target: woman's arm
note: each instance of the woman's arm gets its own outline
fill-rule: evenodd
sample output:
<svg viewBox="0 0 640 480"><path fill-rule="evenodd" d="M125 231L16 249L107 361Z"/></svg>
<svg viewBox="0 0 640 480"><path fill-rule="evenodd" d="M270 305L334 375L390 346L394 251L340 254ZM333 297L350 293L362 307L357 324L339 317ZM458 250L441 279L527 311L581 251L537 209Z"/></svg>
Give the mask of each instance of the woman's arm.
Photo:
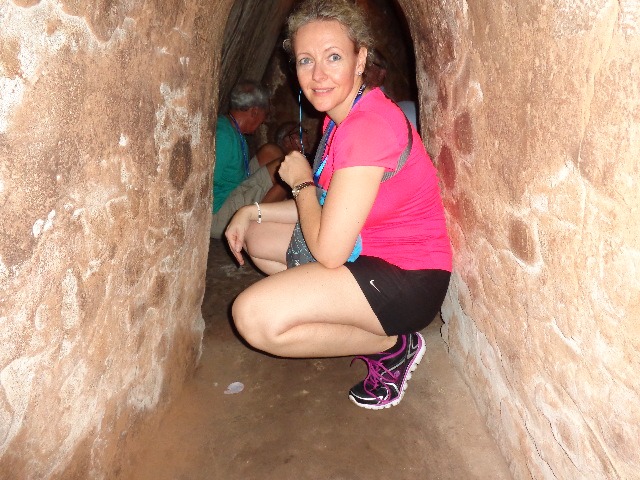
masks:
<svg viewBox="0 0 640 480"><path fill-rule="evenodd" d="M260 207L262 219L262 222L270 222L294 224L298 221L298 213L293 200L285 200L280 202L264 203L259 203ZM253 207L252 220L257 220L258 211L255 205L248 206Z"/></svg>
<svg viewBox="0 0 640 480"><path fill-rule="evenodd" d="M318 262L329 268L336 268L344 264L350 256L360 232L368 216L377 195L384 171L384 167L368 166L359 166L340 169L334 172L323 208L319 207L313 187L303 189L296 200L302 230L308 247Z"/></svg>
<svg viewBox="0 0 640 480"><path fill-rule="evenodd" d="M254 204L242 207L234 214L225 231L225 236L229 244L232 253L241 266L245 263L241 252L244 246L246 233L252 221L258 221L258 207ZM294 224L297 220L297 211L293 200L284 200L286 201L260 204L260 208L261 222L273 222Z"/></svg>
<svg viewBox="0 0 640 480"><path fill-rule="evenodd" d="M316 195L316 189L311 187L304 188L299 192L295 201L303 234L310 251L318 262L329 268L337 268L345 263L353 250L357 238L374 203L384 171L384 167L370 166L354 166L340 169L334 172L324 205L320 207ZM307 160L298 152L292 152L286 156L280 168L279 174L284 181L292 187L311 180L312 172Z"/></svg>

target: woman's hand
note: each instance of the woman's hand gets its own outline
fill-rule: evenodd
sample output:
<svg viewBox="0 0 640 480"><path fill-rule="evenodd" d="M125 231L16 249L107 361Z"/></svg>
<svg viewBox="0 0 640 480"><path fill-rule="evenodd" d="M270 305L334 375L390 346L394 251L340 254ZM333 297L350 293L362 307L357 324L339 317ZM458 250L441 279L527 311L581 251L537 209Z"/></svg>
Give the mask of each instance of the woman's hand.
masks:
<svg viewBox="0 0 640 480"><path fill-rule="evenodd" d="M313 174L308 161L299 151L293 151L286 155L279 168L278 173L282 180L292 188L301 183L312 180Z"/></svg>
<svg viewBox="0 0 640 480"><path fill-rule="evenodd" d="M246 206L241 208L234 214L225 231L225 235L231 251L238 262L240 266L244 265L244 258L242 254L242 250L244 247L245 237L251 221L251 210L257 208L254 206Z"/></svg>

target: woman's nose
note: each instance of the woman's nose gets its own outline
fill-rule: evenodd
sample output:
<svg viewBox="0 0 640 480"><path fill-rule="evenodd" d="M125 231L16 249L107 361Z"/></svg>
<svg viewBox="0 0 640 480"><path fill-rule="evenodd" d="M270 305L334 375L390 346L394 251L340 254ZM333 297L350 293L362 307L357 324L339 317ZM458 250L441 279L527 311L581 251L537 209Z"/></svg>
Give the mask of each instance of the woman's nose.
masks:
<svg viewBox="0 0 640 480"><path fill-rule="evenodd" d="M316 63L313 67L312 77L314 81L322 80L322 79L326 78L326 75L324 71L323 67L320 63Z"/></svg>

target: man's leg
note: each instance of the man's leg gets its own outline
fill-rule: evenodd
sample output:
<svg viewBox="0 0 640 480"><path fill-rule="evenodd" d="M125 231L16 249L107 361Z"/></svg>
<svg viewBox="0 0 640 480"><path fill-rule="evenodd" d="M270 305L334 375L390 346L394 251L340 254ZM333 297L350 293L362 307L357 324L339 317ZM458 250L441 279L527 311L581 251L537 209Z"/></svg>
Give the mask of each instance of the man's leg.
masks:
<svg viewBox="0 0 640 480"><path fill-rule="evenodd" d="M284 153L280 147L275 144L267 143L260 147L255 155L252 159L250 165L250 169L252 173L256 171L261 167L265 167L267 170L271 179L272 186L267 191L263 197L258 201L265 203L281 201L287 198L288 193L288 189L279 178L277 174L278 169L284 157Z"/></svg>
<svg viewBox="0 0 640 480"><path fill-rule="evenodd" d="M219 210L212 215L212 220L209 237L218 239L222 236L228 223L237 210L243 206L258 202L264 203L281 201L287 198L287 190L281 183L277 175L277 170L284 156L282 150L276 144L264 144L250 161L251 176L244 181L231 192Z"/></svg>
<svg viewBox="0 0 640 480"><path fill-rule="evenodd" d="M210 232L210 237L220 239L228 223L237 210L246 205L249 205L255 202L262 202L266 195L273 186L269 172L266 167L260 167L254 173L231 192L219 210L212 215L212 220Z"/></svg>

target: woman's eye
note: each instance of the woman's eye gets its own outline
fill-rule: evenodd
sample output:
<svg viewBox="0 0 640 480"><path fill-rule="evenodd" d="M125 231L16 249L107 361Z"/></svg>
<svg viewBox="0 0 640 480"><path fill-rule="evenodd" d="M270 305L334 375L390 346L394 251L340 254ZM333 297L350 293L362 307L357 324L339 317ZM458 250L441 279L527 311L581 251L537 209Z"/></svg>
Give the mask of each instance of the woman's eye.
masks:
<svg viewBox="0 0 640 480"><path fill-rule="evenodd" d="M301 66L308 65L311 63L311 59L306 57L298 60L298 65Z"/></svg>
<svg viewBox="0 0 640 480"><path fill-rule="evenodd" d="M341 56L339 54L335 53L331 55L330 54L329 60L332 61L337 61L341 59Z"/></svg>

